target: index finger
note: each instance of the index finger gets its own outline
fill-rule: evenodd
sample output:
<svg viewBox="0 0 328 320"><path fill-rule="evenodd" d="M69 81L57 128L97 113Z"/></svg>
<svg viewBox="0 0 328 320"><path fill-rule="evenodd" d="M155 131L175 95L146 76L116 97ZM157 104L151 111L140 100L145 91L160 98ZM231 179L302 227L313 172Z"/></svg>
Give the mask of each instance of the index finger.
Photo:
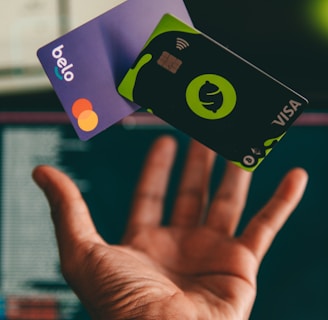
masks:
<svg viewBox="0 0 328 320"><path fill-rule="evenodd" d="M175 141L171 137L165 136L157 140L152 147L146 159L142 173L138 184L136 190L132 207L132 210L126 232L128 235L140 228L157 226L160 222L162 217L163 205L170 173L173 162L175 157L176 145Z"/></svg>

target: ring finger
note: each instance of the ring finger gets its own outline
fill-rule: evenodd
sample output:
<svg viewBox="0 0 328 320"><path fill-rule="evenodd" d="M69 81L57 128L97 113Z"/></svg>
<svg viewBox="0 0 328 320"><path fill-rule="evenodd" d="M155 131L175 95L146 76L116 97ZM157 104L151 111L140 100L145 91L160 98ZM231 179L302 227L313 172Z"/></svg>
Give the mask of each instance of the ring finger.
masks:
<svg viewBox="0 0 328 320"><path fill-rule="evenodd" d="M245 205L251 180L251 173L244 170L238 167L232 163L228 161L224 176L220 186L210 206L206 223L209 227L222 233L231 235L235 232Z"/></svg>

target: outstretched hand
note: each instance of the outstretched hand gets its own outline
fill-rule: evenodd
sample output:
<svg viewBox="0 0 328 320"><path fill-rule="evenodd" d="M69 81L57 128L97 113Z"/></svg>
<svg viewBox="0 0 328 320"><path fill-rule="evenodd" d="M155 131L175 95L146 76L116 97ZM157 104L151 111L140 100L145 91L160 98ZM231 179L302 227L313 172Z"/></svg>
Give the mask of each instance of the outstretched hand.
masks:
<svg viewBox="0 0 328 320"><path fill-rule="evenodd" d="M191 145L173 211L170 226L161 227L164 200L171 167L174 161L176 145L172 138L162 137L156 141L149 153L134 198L131 215L122 245L111 245L105 242L97 232L87 207L77 187L67 176L52 167L40 166L33 171L33 178L45 193L50 205L58 243L62 269L64 276L94 319L166 319L173 320L248 319L255 299L256 291L256 279L259 266L274 238L302 197L307 181L307 175L303 169L293 169L286 175L269 201L251 220L239 237L234 235L245 205L252 175L229 162L214 199L208 205L208 186L215 157L214 153L194 140Z"/></svg>

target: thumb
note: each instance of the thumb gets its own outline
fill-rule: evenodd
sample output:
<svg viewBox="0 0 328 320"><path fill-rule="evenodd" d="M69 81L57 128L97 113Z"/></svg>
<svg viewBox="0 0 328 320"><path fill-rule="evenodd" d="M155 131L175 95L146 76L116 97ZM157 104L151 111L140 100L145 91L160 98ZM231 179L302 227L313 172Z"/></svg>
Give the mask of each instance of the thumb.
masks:
<svg viewBox="0 0 328 320"><path fill-rule="evenodd" d="M48 201L50 207L60 254L62 261L72 259L76 253L76 248L81 247L81 243L93 242L97 242L101 241L90 215L88 208L78 188L70 178L55 168L47 166L38 166L33 171L32 175L35 182L43 191Z"/></svg>

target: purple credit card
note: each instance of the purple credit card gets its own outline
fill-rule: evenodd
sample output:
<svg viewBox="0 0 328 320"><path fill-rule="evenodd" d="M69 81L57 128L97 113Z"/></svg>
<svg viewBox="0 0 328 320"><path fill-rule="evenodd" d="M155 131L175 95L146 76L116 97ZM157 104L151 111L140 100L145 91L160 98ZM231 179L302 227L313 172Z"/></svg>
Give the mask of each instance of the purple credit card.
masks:
<svg viewBox="0 0 328 320"><path fill-rule="evenodd" d="M139 109L137 105L121 97L118 93L116 88L140 52L144 44L163 15L168 12L172 13L187 23L192 24L187 10L182 0L129 0L39 49L37 55L76 132L81 140L87 140Z"/></svg>

